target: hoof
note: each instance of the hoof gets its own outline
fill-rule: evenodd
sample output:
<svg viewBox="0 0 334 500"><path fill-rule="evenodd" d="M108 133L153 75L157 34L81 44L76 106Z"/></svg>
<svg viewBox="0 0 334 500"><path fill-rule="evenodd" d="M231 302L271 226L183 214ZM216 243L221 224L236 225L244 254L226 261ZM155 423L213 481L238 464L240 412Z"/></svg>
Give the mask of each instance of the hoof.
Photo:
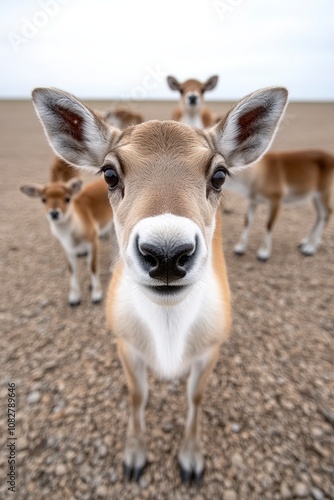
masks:
<svg viewBox="0 0 334 500"><path fill-rule="evenodd" d="M301 249L301 251L302 255L306 257L310 257L314 255L315 253L314 251L310 251L303 249Z"/></svg>
<svg viewBox="0 0 334 500"><path fill-rule="evenodd" d="M269 258L270 257L260 256L262 255L257 255L257 260L263 263L267 262Z"/></svg>
<svg viewBox="0 0 334 500"><path fill-rule="evenodd" d="M87 257L88 253L89 252L85 251L83 252L78 253L75 255L79 258Z"/></svg>
<svg viewBox="0 0 334 500"><path fill-rule="evenodd" d="M303 255L307 257L312 256L316 253L316 249L314 246L308 245L304 245L299 248L302 255Z"/></svg>
<svg viewBox="0 0 334 500"><path fill-rule="evenodd" d="M92 304L96 305L101 303L102 301L102 297L100 298L96 298L92 299Z"/></svg>
<svg viewBox="0 0 334 500"><path fill-rule="evenodd" d="M135 481L135 482L139 483L139 481L145 468L146 464L145 464L141 467L134 467L124 464L123 466L124 480L127 482Z"/></svg>
<svg viewBox="0 0 334 500"><path fill-rule="evenodd" d="M199 472L194 471L192 470L188 470L184 468L180 465L180 476L182 483L186 485L187 486L191 486L193 485L197 487L200 487L202 483L203 475L203 471Z"/></svg>
<svg viewBox="0 0 334 500"><path fill-rule="evenodd" d="M236 256L240 256L239 257L244 255L246 253L242 250L234 249L234 253Z"/></svg>
<svg viewBox="0 0 334 500"><path fill-rule="evenodd" d="M81 303L81 301L79 300L77 301L71 301L70 300L69 305L74 308L75 307L79 306Z"/></svg>

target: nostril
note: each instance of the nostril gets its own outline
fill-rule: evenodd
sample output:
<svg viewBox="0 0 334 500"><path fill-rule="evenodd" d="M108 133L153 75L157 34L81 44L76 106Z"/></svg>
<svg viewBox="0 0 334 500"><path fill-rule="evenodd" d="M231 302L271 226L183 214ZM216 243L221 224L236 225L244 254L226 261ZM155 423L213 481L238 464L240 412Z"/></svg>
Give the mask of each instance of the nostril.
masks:
<svg viewBox="0 0 334 500"><path fill-rule="evenodd" d="M177 254L176 259L176 263L177 267L183 268L187 266L188 263L192 260L194 255L196 251L197 243L197 238L195 244L186 245L180 248Z"/></svg>
<svg viewBox="0 0 334 500"><path fill-rule="evenodd" d="M182 256L181 256L178 261L178 265L182 267L184 267L191 258L191 255L187 254L186 254Z"/></svg>
<svg viewBox="0 0 334 500"><path fill-rule="evenodd" d="M140 258L145 268L149 271L157 268L159 264L159 257L157 253L157 248L152 245L143 243L139 243L139 236L136 241L137 250Z"/></svg>
<svg viewBox="0 0 334 500"><path fill-rule="evenodd" d="M148 264L152 267L156 267L158 263L157 259L153 256L149 254L143 254L142 253L144 262Z"/></svg>

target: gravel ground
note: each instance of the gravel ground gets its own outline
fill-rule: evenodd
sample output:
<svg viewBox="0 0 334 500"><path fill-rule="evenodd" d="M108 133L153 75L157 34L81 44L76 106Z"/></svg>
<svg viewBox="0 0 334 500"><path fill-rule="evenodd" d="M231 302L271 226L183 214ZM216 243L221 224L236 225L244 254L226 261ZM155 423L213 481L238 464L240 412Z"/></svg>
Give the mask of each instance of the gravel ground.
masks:
<svg viewBox="0 0 334 500"><path fill-rule="evenodd" d="M0 107L1 133L1 231L0 236L2 285L0 354L1 426L0 443L1 499L13 498L5 482L8 471L6 409L7 382L15 382L17 389L17 471L16 498L23 499L131 499L138 498L167 499L283 499L287 498L334 499L334 383L333 368L334 298L334 217L327 228L320 251L313 259L299 255L297 245L314 221L313 207L307 204L283 209L275 229L273 257L265 264L258 262L255 256L265 215L264 210L259 210L247 254L240 259L231 252L239 236L246 204L238 195L226 194L226 204L233 212L224 218L225 249L233 298L234 320L231 339L224 347L205 396L203 416L203 442L206 452L206 471L202 487L198 489L181 486L176 462L186 411L185 380L167 383L150 376L150 396L146 412L149 464L139 484L125 484L122 479L122 452L128 415L127 390L111 333L105 327L103 305L90 305L88 275L82 260L81 279L84 292L82 305L72 310L67 304L68 281L67 268L61 249L50 233L39 201L26 198L18 190L18 184L29 181L43 182L47 179L51 153L29 103L1 102ZM323 146L332 151L334 106L292 104L287 112L290 118L282 129L275 147ZM110 241L101 240L101 274L104 290L108 285ZM167 107L157 105L157 117L163 117ZM146 108L152 114L152 103Z"/></svg>

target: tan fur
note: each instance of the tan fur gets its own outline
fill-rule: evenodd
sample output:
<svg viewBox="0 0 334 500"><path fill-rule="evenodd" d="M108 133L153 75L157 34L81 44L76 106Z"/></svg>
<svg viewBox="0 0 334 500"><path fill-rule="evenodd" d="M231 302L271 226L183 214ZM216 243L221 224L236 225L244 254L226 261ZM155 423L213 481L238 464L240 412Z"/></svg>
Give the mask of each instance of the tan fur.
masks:
<svg viewBox="0 0 334 500"><path fill-rule="evenodd" d="M80 177L80 173L78 169L74 168L62 159L58 157L55 157L51 167L50 174L50 182L56 182L61 181L66 182L75 177Z"/></svg>
<svg viewBox="0 0 334 500"><path fill-rule="evenodd" d="M64 217L57 222L58 226L51 226L52 231L63 246L68 259L70 272L75 283L76 292L78 289L76 271L76 258L87 248L89 266L92 278L92 301L99 302L99 284L97 275L98 265L99 231L111 224L112 216L112 210L109 202L107 188L103 178L88 184L77 195L73 190L75 180L71 178L70 182L52 182L43 186L35 185L22 186L21 190L31 196L41 196L47 215L52 211L61 211ZM71 291L69 301L71 305L77 305L81 300L71 298ZM94 300L94 286L98 288ZM30 193L29 189L34 191Z"/></svg>
<svg viewBox="0 0 334 500"><path fill-rule="evenodd" d="M246 218L246 228L250 226L257 203L266 200L269 207L267 226L267 231L271 233L282 203L290 201L299 201L309 197L313 198L318 214L318 220L312 231L315 231L320 218L324 217L327 223L331 212L330 198L334 180L334 157L329 153L319 150L297 150L295 151L285 151L269 152L250 170L238 173L235 180L235 185L242 183L249 192L248 196L250 200L250 212ZM312 246L305 246L305 240L301 245L301 252L308 255L315 253L319 238L315 238ZM242 245L236 245L236 253L243 253ZM261 260L266 260L266 258L261 259L261 254L257 254ZM230 187L233 189L233 180Z"/></svg>
<svg viewBox="0 0 334 500"><path fill-rule="evenodd" d="M99 112L99 116L105 121L111 125L117 127L115 128L124 129L130 126L139 124L143 122L145 118L141 114L134 111L126 107L115 108L104 112Z"/></svg>
<svg viewBox="0 0 334 500"><path fill-rule="evenodd" d="M319 191L327 198L332 186L332 181L334 174L334 157L324 151L312 150L302 150L300 151L280 151L267 153L259 163L255 167L249 171L252 178L252 187L255 191L264 196L269 198L274 196L283 197L287 188L298 196L304 195L312 191Z"/></svg>

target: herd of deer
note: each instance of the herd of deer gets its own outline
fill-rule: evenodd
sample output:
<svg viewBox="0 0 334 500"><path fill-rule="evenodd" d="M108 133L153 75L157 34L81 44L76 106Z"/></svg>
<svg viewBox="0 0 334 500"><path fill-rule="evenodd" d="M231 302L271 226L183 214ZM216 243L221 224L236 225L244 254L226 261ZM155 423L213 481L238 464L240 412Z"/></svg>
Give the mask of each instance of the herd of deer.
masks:
<svg viewBox="0 0 334 500"><path fill-rule="evenodd" d="M203 83L192 79L180 84L174 77L168 77L169 87L180 92L181 99L171 121L143 121L142 117L123 108L103 113L93 111L72 95L54 88L38 88L33 91L33 102L50 144L57 156L51 170L51 181L45 185L30 184L20 187L25 194L42 199L53 235L58 238L66 253L71 273L69 301L72 306L80 304L80 291L77 275L77 258L87 254L91 278L91 300L99 303L102 293L97 268L99 235L114 228L117 242L117 256L114 260L106 307L107 323L117 340L118 352L129 387L131 410L124 455L124 471L126 479L138 480L146 463L144 411L148 395L147 367L167 380L190 372L188 383L188 414L183 442L178 457L183 483L200 482L203 473L204 460L200 442L200 407L207 380L216 363L222 343L228 338L231 324L230 295L223 252L221 213L220 203L223 187L243 193L250 200L246 226L235 249L237 255L245 252L249 230L258 203L267 202L269 214L265 236L257 255L262 261L270 258L272 229L281 203L309 199L313 200L319 217L309 236L301 242L301 253L312 256L318 248L324 226L330 214L330 189L334 176L334 158L326 152L316 151L267 152L287 105L288 92L284 87L267 88L252 93L237 103L225 117L218 119L203 105L204 93L216 86L218 78L214 76ZM98 173L102 178L83 187L74 167Z"/></svg>

